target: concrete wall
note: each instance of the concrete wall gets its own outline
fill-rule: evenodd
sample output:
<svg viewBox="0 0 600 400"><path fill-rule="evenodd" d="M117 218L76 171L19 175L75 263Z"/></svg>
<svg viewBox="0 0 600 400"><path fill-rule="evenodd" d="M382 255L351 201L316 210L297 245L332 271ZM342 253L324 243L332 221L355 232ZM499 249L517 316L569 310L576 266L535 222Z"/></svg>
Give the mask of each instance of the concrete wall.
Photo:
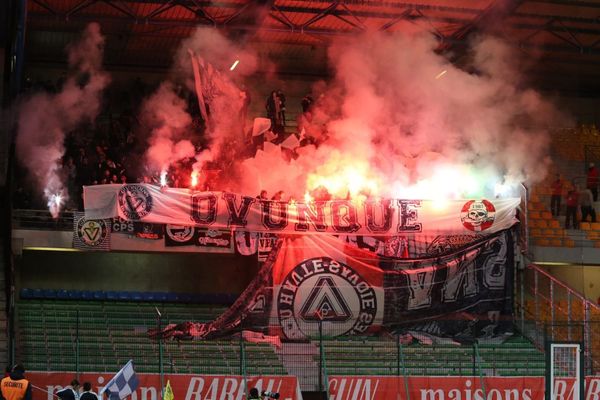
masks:
<svg viewBox="0 0 600 400"><path fill-rule="evenodd" d="M17 289L24 288L95 290L164 291L184 293L241 293L257 273L256 257L244 257L233 254L205 254L199 253L181 254L105 252L81 252L24 250L22 256L17 258Z"/></svg>
<svg viewBox="0 0 600 400"><path fill-rule="evenodd" d="M595 302L597 302L600 296L600 266L595 265L593 266L571 265L561 266L543 266L546 270L559 280L565 283L573 289L582 294L587 298Z"/></svg>

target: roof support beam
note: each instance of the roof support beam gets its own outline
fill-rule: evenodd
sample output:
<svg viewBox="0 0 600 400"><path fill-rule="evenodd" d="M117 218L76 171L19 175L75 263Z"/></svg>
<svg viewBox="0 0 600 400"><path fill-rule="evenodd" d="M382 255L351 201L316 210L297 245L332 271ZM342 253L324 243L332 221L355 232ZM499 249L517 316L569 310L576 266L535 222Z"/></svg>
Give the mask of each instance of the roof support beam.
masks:
<svg viewBox="0 0 600 400"><path fill-rule="evenodd" d="M54 15L58 15L57 11L55 10L43 0L32 0L32 2L38 5L47 10Z"/></svg>
<svg viewBox="0 0 600 400"><path fill-rule="evenodd" d="M111 0L103 0L103 2L116 9L122 13L132 18L136 18L136 16L134 12L128 7L127 3L117 3Z"/></svg>
<svg viewBox="0 0 600 400"><path fill-rule="evenodd" d="M336 9L339 3L339 1L334 1L332 4L323 10L322 10L303 24L301 27L302 30L304 30L310 26L312 24L318 21L326 16Z"/></svg>
<svg viewBox="0 0 600 400"><path fill-rule="evenodd" d="M97 2L99 0L82 0L81 2L77 4L66 13L66 17L67 19L73 15L77 12Z"/></svg>
<svg viewBox="0 0 600 400"><path fill-rule="evenodd" d="M156 16L170 9L175 6L175 1L173 0L168 0L167 2L163 4L153 11L144 17L143 18L147 20L151 19Z"/></svg>

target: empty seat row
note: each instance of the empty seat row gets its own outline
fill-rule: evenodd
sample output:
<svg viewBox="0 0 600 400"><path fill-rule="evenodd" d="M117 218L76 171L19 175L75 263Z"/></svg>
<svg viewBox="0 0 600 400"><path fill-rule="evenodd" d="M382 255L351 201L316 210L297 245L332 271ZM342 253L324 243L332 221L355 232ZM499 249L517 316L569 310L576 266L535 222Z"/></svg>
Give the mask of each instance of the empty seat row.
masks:
<svg viewBox="0 0 600 400"><path fill-rule="evenodd" d="M125 291L92 291L82 290L50 289L39 289L23 288L20 292L21 299L74 300L126 301L145 302L187 303L210 304L232 304L238 296L234 294L219 293L207 294L174 293L166 292L147 292Z"/></svg>

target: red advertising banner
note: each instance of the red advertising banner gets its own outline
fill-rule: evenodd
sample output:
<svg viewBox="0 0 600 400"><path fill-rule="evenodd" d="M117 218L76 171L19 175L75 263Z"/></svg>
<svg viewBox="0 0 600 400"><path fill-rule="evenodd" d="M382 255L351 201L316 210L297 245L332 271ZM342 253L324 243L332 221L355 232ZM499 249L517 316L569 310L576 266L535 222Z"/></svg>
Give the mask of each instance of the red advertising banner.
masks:
<svg viewBox="0 0 600 400"><path fill-rule="evenodd" d="M164 378L165 386L168 379L173 389L175 400L240 400L245 399L245 387L251 388L255 387L260 391L279 392L281 400L302 400L301 393L295 376L259 376L247 377L246 385L242 376L166 374ZM46 373L42 372L27 372L26 376L34 387L32 391L32 400L53 400L54 394L75 378L75 374L67 372ZM126 400L160 400L160 376L156 374L148 374L138 373L139 385L136 391ZM102 388L115 374L106 373L80 373L79 382L91 382L94 392L99 393Z"/></svg>
<svg viewBox="0 0 600 400"><path fill-rule="evenodd" d="M331 376L329 380L329 400L372 400L385 399L408 400L407 389L411 400L544 400L545 388L544 377L486 377L482 380L478 377L409 377L405 380L402 376L397 377L383 376ZM574 388L574 380L562 379L555 379L555 400L579 400L573 398ZM586 388L584 400L600 400L600 377L586 377Z"/></svg>

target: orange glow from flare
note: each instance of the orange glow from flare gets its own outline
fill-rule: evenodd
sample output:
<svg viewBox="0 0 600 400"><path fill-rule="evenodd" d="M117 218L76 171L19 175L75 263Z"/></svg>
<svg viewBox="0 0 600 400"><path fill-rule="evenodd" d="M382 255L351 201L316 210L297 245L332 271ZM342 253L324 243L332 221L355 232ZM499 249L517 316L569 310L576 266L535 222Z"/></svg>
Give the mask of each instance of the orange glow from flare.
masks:
<svg viewBox="0 0 600 400"><path fill-rule="evenodd" d="M341 159L341 155L333 156L327 164L323 165L317 173L309 174L307 180L307 187L310 192L319 187L324 187L333 197L340 198L345 198L349 196L353 199L360 198L379 194L379 184L375 174L371 173L368 163L361 161ZM305 193L305 200L311 195Z"/></svg>
<svg viewBox="0 0 600 400"><path fill-rule="evenodd" d="M313 201L313 199L311 195L310 195L308 191L307 190L304 196L304 199L305 203L309 203Z"/></svg>
<svg viewBox="0 0 600 400"><path fill-rule="evenodd" d="M191 174L191 185L192 187L196 187L198 183L198 173L197 171L193 171Z"/></svg>

